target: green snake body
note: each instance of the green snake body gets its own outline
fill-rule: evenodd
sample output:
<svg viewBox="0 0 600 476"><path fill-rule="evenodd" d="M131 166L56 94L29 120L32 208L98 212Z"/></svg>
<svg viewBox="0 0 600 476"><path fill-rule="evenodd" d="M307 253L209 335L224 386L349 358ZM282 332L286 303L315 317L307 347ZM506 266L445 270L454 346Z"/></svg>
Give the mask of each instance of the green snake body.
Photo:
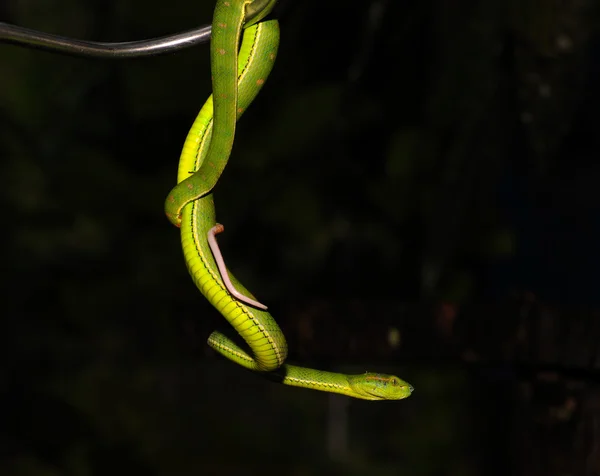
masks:
<svg viewBox="0 0 600 476"><path fill-rule="evenodd" d="M214 331L207 340L211 347L229 359L248 369L287 385L342 394L368 400L395 400L408 397L412 391L412 386L393 375L370 373L355 375L328 372L285 364L287 353L287 344L283 333L270 313L236 299L227 289L218 269L217 264L208 243L207 236L216 223L212 189L214 176L207 182L201 175L210 157L222 172L228 160L236 122L257 95L273 66L279 42L279 30L277 20L263 21L250 26L243 25L244 9L254 9L253 14L260 20L272 7L275 1L263 0L218 0L213 23L213 31L221 25L238 25L222 35L213 35L211 50L225 50L225 54L212 54L213 94L204 105L191 128L183 146L179 164L178 183L167 199L166 210L170 220L180 226L182 246L187 267L199 290L239 333L251 349L251 356L222 333ZM224 36L237 36L241 27L245 27L240 50L228 50L232 40ZM244 296L253 297L234 276L228 273L235 288ZM218 85L226 76L228 85L234 79L235 97ZM212 156L214 150L220 150L224 155ZM230 129L222 130L223 123ZM227 120L217 121L225 115ZM222 41L229 45L226 50ZM219 93L226 96L218 99ZM261 6L266 12L259 11Z"/></svg>
<svg viewBox="0 0 600 476"><path fill-rule="evenodd" d="M211 37L211 61L214 111L213 116L214 128L220 131L208 143L208 150L201 166L190 176L180 183L172 190L165 203L165 213L172 223L179 227L183 206L211 191L220 177L226 165L233 146L237 116L236 109L241 107L242 101L238 99L238 78L234 73L238 65L238 50L242 29L257 23L271 11L277 0L218 0L213 18ZM263 83L251 85L249 89L259 91ZM245 24L245 20L249 13L253 14L252 22ZM258 14L246 11L247 9L256 10ZM257 81L264 81L265 78L257 78Z"/></svg>

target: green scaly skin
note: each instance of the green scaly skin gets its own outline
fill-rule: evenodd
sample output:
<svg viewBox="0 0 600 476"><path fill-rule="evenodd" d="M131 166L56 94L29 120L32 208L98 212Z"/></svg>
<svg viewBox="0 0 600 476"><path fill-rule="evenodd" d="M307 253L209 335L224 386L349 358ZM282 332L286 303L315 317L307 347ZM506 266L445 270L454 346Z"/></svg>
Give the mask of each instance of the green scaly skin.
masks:
<svg viewBox="0 0 600 476"><path fill-rule="evenodd" d="M408 397L412 391L412 386L393 375L370 373L355 375L327 372L284 364L287 354L287 344L284 336L276 322L268 312L254 308L234 298L227 290L220 275L207 240L208 231L216 224L215 211L212 192L199 198L190 200L184 193L184 203L176 201L182 197L176 194L173 210L181 209L181 238L186 265L199 290L239 333L250 347L252 357L220 332L213 332L208 340L210 346L229 359L248 369L287 385L347 395L352 397L370 400L396 400ZM254 99L271 71L277 51L279 39L279 31L277 21L258 22L244 31L238 62L237 104L226 101L223 105L234 109L237 120ZM182 150L179 167L178 184L183 183L197 171L202 169L205 158L212 148L211 139L213 128L213 105L211 96L202 108L187 137ZM228 273L231 280L237 290L248 297L254 297L232 274ZM249 2L229 0L229 4L244 8ZM216 15L224 10L217 6L215 13L215 22L227 22ZM213 63L213 77L225 77L225 71L216 71ZM221 133L215 118L215 136ZM228 74L235 77L235 69ZM220 106L215 103L215 110Z"/></svg>
<svg viewBox="0 0 600 476"><path fill-rule="evenodd" d="M214 127L221 132L210 141L206 157L202 165L194 174L175 186L167 198L165 204L165 212L169 220L176 226L180 226L182 209L186 204L207 194L214 188L226 165L233 147L236 123L236 104L241 103L238 99L237 77L233 74L238 65L238 45L243 29L257 23L272 10L277 0L219 0L214 11L211 33L211 61L214 110ZM245 21L249 14L252 19L246 25ZM255 85L259 90L261 85Z"/></svg>
<svg viewBox="0 0 600 476"><path fill-rule="evenodd" d="M201 292L244 338L252 350L254 356L252 370L259 371L273 370L281 366L287 357L287 344L280 328L270 314L250 307L233 298L225 288L207 241L208 231L216 224L213 194L210 193L183 206L181 226L181 237L185 260L190 274ZM254 99L267 78L273 66L279 42L279 29L277 21L272 20L258 23L245 29L240 49L237 67L239 84L236 84L238 103L232 105L238 119ZM178 182L182 183L203 166L204 157L208 155L216 123L213 119L213 94L202 108L184 143L179 165ZM252 296L229 272L230 279L239 292Z"/></svg>
<svg viewBox="0 0 600 476"><path fill-rule="evenodd" d="M413 390L413 386L393 375L368 372L361 374L352 375L302 367L288 364L284 364L277 370L263 374L267 378L286 385L339 394L366 400L399 400L409 397ZM213 348L231 360L253 371L255 365L251 356L221 333L213 332L209 337L208 343Z"/></svg>

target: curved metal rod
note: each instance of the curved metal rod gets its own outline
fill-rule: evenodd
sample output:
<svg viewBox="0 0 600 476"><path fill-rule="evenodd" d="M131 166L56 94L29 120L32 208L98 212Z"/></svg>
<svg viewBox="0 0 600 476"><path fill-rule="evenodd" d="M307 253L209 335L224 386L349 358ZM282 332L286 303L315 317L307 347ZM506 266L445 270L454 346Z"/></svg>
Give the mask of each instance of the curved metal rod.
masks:
<svg viewBox="0 0 600 476"><path fill-rule="evenodd" d="M109 58L117 59L150 56L170 53L199 44L209 42L211 31L210 25L171 35L153 39L127 42L111 43L84 41L59 36L0 22L0 43L7 43L51 52L84 57Z"/></svg>
<svg viewBox="0 0 600 476"><path fill-rule="evenodd" d="M209 42L211 33L211 26L207 25L187 31L154 39L127 42L109 43L78 40L59 36L0 22L0 43L5 43L75 56L118 59L125 58L151 56L169 53L203 43ZM249 10L245 21L250 22L256 17L261 15L259 11Z"/></svg>

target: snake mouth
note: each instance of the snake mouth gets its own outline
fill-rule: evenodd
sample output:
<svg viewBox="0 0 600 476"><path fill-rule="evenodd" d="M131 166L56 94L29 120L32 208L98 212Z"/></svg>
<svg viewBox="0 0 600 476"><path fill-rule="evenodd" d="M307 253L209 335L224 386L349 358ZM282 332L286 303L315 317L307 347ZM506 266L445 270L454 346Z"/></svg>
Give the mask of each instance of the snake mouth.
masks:
<svg viewBox="0 0 600 476"><path fill-rule="evenodd" d="M412 385L408 384L407 386L402 386L401 388L402 392L400 397L397 399L402 399L407 398L413 394L414 388Z"/></svg>

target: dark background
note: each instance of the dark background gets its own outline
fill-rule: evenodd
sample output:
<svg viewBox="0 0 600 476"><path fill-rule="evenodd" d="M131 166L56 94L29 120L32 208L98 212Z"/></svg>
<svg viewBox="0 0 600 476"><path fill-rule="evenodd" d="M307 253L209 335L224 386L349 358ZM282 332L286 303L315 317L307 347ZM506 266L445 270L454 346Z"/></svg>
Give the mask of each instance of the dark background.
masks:
<svg viewBox="0 0 600 476"><path fill-rule="evenodd" d="M204 342L213 328L234 332L194 287L183 262L178 232L163 216L163 201L175 182L179 152L190 125L210 91L210 70L207 44L162 57L124 60L81 59L7 45L0 46L0 198L4 224L0 239L2 277L0 407L0 474L9 476L251 474L321 475L600 475L600 312L598 285L600 226L599 104L600 56L598 7L589 0L400 1L280 0L274 14L281 21L282 39L278 60L265 88L240 122L232 157L214 193L219 221L227 228L219 240L230 268L270 309L288 337L291 363L347 372L388 371L414 384L415 394L401 402L366 402L272 384L216 356ZM7 1L0 3L0 21L81 39L124 42L164 35L210 23L214 1Z"/></svg>

